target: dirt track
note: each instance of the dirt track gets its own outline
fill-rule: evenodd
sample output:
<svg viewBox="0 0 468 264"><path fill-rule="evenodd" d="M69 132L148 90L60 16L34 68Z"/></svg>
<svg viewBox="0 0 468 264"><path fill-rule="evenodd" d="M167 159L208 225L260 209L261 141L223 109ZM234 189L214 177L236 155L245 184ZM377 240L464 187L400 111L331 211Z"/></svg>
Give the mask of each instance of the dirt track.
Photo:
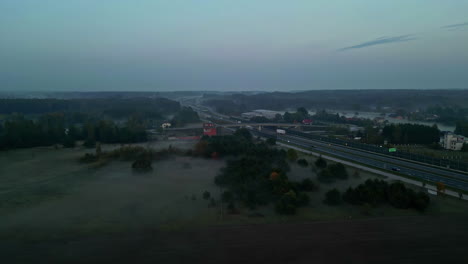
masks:
<svg viewBox="0 0 468 264"><path fill-rule="evenodd" d="M361 220L310 223L213 227L196 230L171 232L165 231L148 230L116 235L107 235L52 242L37 241L33 243L12 243L8 241L0 241L0 252L9 260L4 263L42 263L37 260L44 260L44 263L399 263L468 263L468 223L466 218L434 217L399 217Z"/></svg>

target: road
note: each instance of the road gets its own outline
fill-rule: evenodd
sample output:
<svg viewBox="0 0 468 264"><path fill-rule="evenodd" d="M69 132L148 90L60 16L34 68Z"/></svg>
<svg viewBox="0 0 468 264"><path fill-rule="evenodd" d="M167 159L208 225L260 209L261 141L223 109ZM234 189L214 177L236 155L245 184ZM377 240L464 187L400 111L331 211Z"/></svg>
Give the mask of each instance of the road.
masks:
<svg viewBox="0 0 468 264"><path fill-rule="evenodd" d="M292 143L302 148L309 149L313 148L316 151L329 154L333 156L360 163L361 164L389 172L393 174L397 173L410 178L435 183L442 183L449 187L461 190L468 191L468 175L412 162L379 155L375 153L363 151L342 146L327 143L298 136L282 135L278 139L288 143ZM253 129L249 129L257 135L278 138L276 132L268 129L263 129L261 132ZM216 112L210 111L210 115L219 116ZM249 126L253 127L260 124L249 124ZM230 120L223 117L223 120L230 122Z"/></svg>

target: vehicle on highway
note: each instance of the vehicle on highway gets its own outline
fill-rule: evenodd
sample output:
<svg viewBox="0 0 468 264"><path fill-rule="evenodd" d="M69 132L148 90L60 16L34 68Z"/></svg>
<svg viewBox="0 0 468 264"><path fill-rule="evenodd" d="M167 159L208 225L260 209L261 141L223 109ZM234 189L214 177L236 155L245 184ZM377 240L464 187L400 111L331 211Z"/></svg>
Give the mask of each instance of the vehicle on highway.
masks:
<svg viewBox="0 0 468 264"><path fill-rule="evenodd" d="M391 170L394 171L400 171L400 169L396 167L392 167Z"/></svg>

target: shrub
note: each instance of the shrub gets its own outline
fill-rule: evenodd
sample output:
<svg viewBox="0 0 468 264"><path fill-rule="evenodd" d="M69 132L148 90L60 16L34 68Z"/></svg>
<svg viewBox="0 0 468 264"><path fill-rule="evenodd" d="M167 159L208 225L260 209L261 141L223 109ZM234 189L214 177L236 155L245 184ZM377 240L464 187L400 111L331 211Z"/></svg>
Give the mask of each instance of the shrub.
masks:
<svg viewBox="0 0 468 264"><path fill-rule="evenodd" d="M288 160L292 161L296 161L298 157L297 151L293 149L288 149L287 154L287 156Z"/></svg>
<svg viewBox="0 0 468 264"><path fill-rule="evenodd" d="M145 157L137 159L134 163L133 161L132 168L135 170L140 172L144 172L151 171L152 169L151 160Z"/></svg>
<svg viewBox="0 0 468 264"><path fill-rule="evenodd" d="M424 192L417 192L413 198L412 205L412 207L419 211L425 211L425 209L429 206L430 200L430 198L428 194Z"/></svg>
<svg viewBox="0 0 468 264"><path fill-rule="evenodd" d="M228 191L224 191L221 196L221 200L225 203L229 203L234 201L234 197L232 193L233 192Z"/></svg>
<svg viewBox="0 0 468 264"><path fill-rule="evenodd" d="M96 155L88 153L87 153L82 157L80 158L80 162L85 163L92 163L97 161L98 159L98 157Z"/></svg>
<svg viewBox="0 0 468 264"><path fill-rule="evenodd" d="M403 183L399 182L396 182L391 184L388 189L388 200L391 205L397 208L405 209L409 208L411 204L412 196L414 196L414 192L411 190L406 188Z"/></svg>
<svg viewBox="0 0 468 264"><path fill-rule="evenodd" d="M296 195L294 192L290 191L290 192L283 194L280 199L276 202L275 207L276 211L280 214L292 215L296 213L297 202L296 201Z"/></svg>
<svg viewBox="0 0 468 264"><path fill-rule="evenodd" d="M329 169L325 169L321 171L320 171L317 178L318 178L319 181L325 183L330 183L334 181L334 177L332 173L331 173Z"/></svg>
<svg viewBox="0 0 468 264"><path fill-rule="evenodd" d="M319 168L323 168L322 169L327 167L327 163L325 159L324 159L320 156L315 162L315 166Z"/></svg>
<svg viewBox="0 0 468 264"><path fill-rule="evenodd" d="M329 170L333 177L340 179L346 179L348 178L348 174L345 167L342 163L337 163L329 166L328 165L328 170Z"/></svg>
<svg viewBox="0 0 468 264"><path fill-rule="evenodd" d="M355 188L349 188L343 195L343 200L348 203L357 205L368 204L375 207L380 204L387 203L396 208L404 209L413 208L419 211L424 211L428 206L430 202L430 198L426 193L422 192L417 193L413 190L408 188L401 182L397 182L390 184L382 180L376 180L368 180L363 184L361 184Z"/></svg>
<svg viewBox="0 0 468 264"><path fill-rule="evenodd" d="M298 193L296 201L296 205L299 206L305 206L309 204L310 200L310 197L305 193L302 192Z"/></svg>
<svg viewBox="0 0 468 264"><path fill-rule="evenodd" d="M300 165L302 167L307 167L309 165L307 160L303 159L299 159L297 162L299 166Z"/></svg>
<svg viewBox="0 0 468 264"><path fill-rule="evenodd" d="M313 181L309 179L305 179L303 180L297 184L297 187L299 191L311 192L312 191L318 190L318 185L313 182Z"/></svg>
<svg viewBox="0 0 468 264"><path fill-rule="evenodd" d="M95 140L87 139L86 139L83 144L84 147L89 148L94 148L96 146L96 142Z"/></svg>
<svg viewBox="0 0 468 264"><path fill-rule="evenodd" d="M330 190L325 194L325 198L324 203L325 203L329 205L338 205L342 203L341 193L335 188Z"/></svg>
<svg viewBox="0 0 468 264"><path fill-rule="evenodd" d="M209 191L205 191L203 194L203 199L207 200L210 199L211 195Z"/></svg>
<svg viewBox="0 0 468 264"><path fill-rule="evenodd" d="M76 145L76 143L74 139L70 137L66 137L63 143L63 146L66 148L74 148Z"/></svg>
<svg viewBox="0 0 468 264"><path fill-rule="evenodd" d="M266 141L267 144L270 145L276 145L276 139L274 138L268 138Z"/></svg>

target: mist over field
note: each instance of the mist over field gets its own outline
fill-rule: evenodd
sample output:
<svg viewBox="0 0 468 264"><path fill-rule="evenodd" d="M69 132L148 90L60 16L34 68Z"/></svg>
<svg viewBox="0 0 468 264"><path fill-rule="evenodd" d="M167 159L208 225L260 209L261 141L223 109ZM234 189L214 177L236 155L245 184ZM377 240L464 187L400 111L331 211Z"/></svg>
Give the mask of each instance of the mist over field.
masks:
<svg viewBox="0 0 468 264"><path fill-rule="evenodd" d="M41 0L0 0L0 263L50 263L364 263L468 263L468 40L468 1L400 0L385 1L235 0L198 1L192 0Z"/></svg>

